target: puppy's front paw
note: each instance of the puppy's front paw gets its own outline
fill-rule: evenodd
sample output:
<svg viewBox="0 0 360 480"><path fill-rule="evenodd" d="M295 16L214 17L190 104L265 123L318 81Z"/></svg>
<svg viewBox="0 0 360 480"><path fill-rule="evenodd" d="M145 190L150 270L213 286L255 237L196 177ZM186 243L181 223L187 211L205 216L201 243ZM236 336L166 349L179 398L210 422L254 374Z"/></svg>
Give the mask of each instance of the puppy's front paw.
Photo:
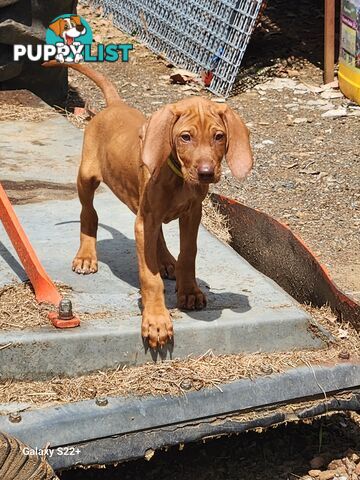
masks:
<svg viewBox="0 0 360 480"><path fill-rule="evenodd" d="M168 341L172 339L173 335L173 326L171 318L169 312L165 309L164 311L156 314L147 312L144 310L142 317L142 334L143 338L147 338L149 343L150 348L156 349L155 348L164 346Z"/></svg>
<svg viewBox="0 0 360 480"><path fill-rule="evenodd" d="M185 310L200 310L206 307L207 302L206 297L197 285L190 288L185 288L183 289L179 288L177 292L177 308Z"/></svg>
<svg viewBox="0 0 360 480"><path fill-rule="evenodd" d="M87 275L92 273L96 273L98 270L98 265L96 256L88 255L80 255L78 254L74 259L72 263L72 270L77 273L80 274Z"/></svg>

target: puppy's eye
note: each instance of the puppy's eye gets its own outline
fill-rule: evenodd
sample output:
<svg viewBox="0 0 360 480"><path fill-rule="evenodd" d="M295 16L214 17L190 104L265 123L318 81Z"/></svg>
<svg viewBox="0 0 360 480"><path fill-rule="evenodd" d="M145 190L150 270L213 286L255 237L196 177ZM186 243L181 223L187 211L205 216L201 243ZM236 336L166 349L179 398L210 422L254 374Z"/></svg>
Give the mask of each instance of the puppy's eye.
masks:
<svg viewBox="0 0 360 480"><path fill-rule="evenodd" d="M180 137L181 137L181 139L185 142L190 142L191 140L191 135L188 133L182 133Z"/></svg>
<svg viewBox="0 0 360 480"><path fill-rule="evenodd" d="M68 30L69 28L68 24L65 24L64 26L64 30Z"/></svg>
<svg viewBox="0 0 360 480"><path fill-rule="evenodd" d="M220 132L217 132L214 137L216 141L220 141L224 139L224 133Z"/></svg>

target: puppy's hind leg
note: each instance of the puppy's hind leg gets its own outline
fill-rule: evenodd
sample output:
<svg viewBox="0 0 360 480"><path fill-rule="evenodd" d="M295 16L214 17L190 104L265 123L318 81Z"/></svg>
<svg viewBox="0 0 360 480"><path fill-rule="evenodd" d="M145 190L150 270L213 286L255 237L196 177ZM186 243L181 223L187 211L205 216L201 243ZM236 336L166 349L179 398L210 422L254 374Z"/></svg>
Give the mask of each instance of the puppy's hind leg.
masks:
<svg viewBox="0 0 360 480"><path fill-rule="evenodd" d="M77 184L79 197L82 207L80 219L81 223L80 242L80 247L72 263L72 270L79 274L84 274L97 273L98 267L96 249L96 238L98 223L98 216L93 204L94 194L101 180L93 176L89 176L85 175L80 166L80 169Z"/></svg>

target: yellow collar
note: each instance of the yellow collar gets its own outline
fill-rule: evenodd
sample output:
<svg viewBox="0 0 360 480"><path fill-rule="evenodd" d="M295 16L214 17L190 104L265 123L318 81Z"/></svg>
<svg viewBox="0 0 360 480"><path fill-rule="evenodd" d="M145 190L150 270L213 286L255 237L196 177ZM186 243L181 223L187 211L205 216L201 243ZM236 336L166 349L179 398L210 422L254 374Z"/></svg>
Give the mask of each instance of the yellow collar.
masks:
<svg viewBox="0 0 360 480"><path fill-rule="evenodd" d="M183 179L183 175L181 171L175 164L173 159L171 155L170 155L167 160L167 163L168 165L175 174L179 177Z"/></svg>

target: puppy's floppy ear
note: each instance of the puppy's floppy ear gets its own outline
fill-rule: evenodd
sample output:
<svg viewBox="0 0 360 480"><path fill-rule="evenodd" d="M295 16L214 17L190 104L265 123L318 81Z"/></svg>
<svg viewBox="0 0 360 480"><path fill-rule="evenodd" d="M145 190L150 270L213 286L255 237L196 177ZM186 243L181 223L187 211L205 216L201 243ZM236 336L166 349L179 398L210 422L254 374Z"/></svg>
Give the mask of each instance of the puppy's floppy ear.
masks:
<svg viewBox="0 0 360 480"><path fill-rule="evenodd" d="M48 28L52 30L57 36L60 36L63 29L62 30L63 23L63 19L59 19L57 20L51 24L50 24Z"/></svg>
<svg viewBox="0 0 360 480"><path fill-rule="evenodd" d="M155 112L142 128L140 133L140 137L142 141L142 162L148 169L151 175L156 176L158 173L161 167L170 155L172 148L172 130L176 120L177 116L174 111L172 105L168 105Z"/></svg>
<svg viewBox="0 0 360 480"><path fill-rule="evenodd" d="M236 178L241 179L245 178L252 168L253 162L252 153L249 138L249 131L239 115L234 112L231 108L223 104L219 115L222 117L227 133L227 148L225 157L232 173Z"/></svg>

